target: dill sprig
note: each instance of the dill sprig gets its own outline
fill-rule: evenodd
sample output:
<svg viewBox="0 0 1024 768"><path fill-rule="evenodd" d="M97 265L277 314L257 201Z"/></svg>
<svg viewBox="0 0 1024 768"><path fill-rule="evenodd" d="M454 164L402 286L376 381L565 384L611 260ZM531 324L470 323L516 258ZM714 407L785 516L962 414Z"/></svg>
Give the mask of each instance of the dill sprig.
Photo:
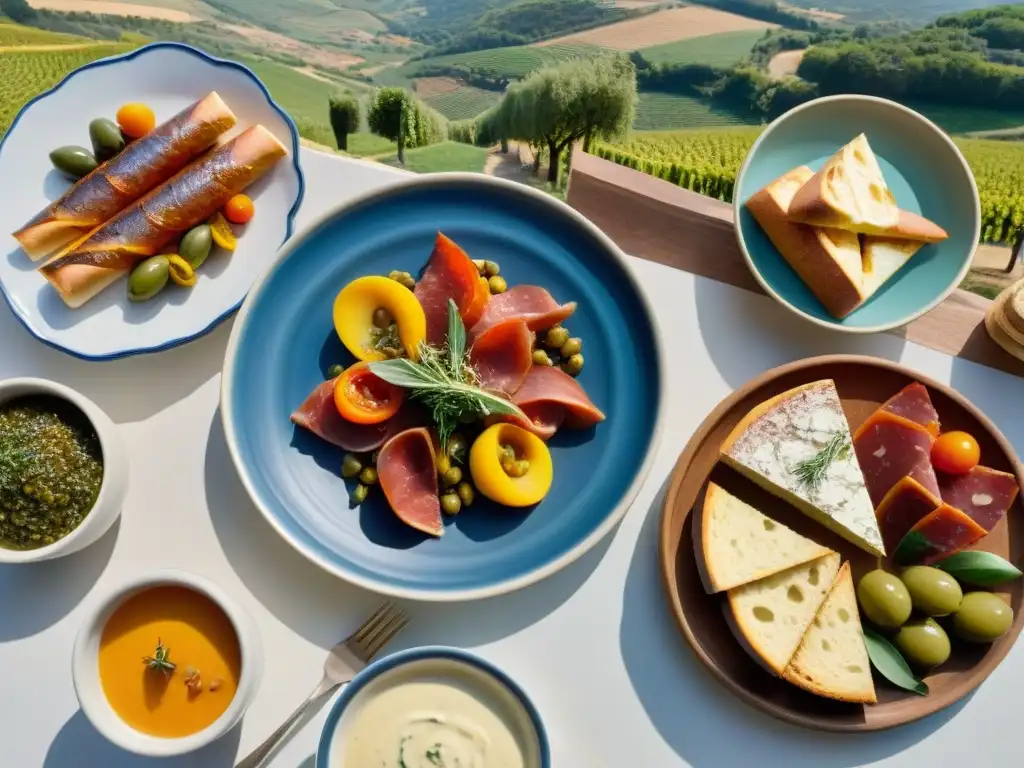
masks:
<svg viewBox="0 0 1024 768"><path fill-rule="evenodd" d="M819 452L811 457L800 462L794 467L794 473L799 481L812 492L816 492L825 478L829 468L834 461L845 458L849 453L851 446L845 434L837 431Z"/></svg>
<svg viewBox="0 0 1024 768"><path fill-rule="evenodd" d="M437 430L440 444L444 445L462 422L492 415L508 415L526 418L521 410L501 394L484 389L479 384L479 378L469 363L465 328L454 302L448 299L448 341L442 349L424 343L420 345L418 362L404 358L370 363L369 368L375 375L392 384L409 390L430 411Z"/></svg>

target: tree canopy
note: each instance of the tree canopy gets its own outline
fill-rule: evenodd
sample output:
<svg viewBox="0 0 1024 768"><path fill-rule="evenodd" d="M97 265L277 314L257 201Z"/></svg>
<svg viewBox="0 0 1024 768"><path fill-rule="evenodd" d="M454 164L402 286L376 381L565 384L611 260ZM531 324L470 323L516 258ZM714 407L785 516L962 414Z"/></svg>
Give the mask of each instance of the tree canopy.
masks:
<svg viewBox="0 0 1024 768"><path fill-rule="evenodd" d="M332 129L335 135L338 148L342 150L347 150L347 137L358 130L360 117L360 107L358 99L350 93L344 92L331 95L329 102L329 117Z"/></svg>
<svg viewBox="0 0 1024 768"><path fill-rule="evenodd" d="M368 109L368 121L370 129L375 134L396 142L399 161L404 164L404 149L422 147L442 141L448 136L446 122L440 114L418 100L402 87L387 87L378 89Z"/></svg>

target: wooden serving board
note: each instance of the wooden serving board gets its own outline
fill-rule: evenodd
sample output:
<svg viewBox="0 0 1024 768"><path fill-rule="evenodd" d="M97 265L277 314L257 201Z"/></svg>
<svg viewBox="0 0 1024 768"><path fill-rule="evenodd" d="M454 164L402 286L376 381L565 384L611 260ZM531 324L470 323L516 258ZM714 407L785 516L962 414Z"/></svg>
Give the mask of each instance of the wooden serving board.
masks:
<svg viewBox="0 0 1024 768"><path fill-rule="evenodd" d="M1024 625L1024 580L1013 581L999 592L1008 599L1016 615L1011 631L993 645L969 645L952 638L953 652L949 661L925 678L931 693L925 697L902 691L875 674L878 704L866 706L842 703L812 695L768 673L738 643L724 617L728 606L724 594L708 595L703 588L694 554L694 509L701 509L707 484L710 479L791 529L839 552L852 566L855 580L879 565L879 559L852 545L781 500L769 494L718 461L720 443L754 406L795 386L823 379L834 379L850 426L854 431L875 409L905 386L917 380L927 386L944 430L966 430L978 439L983 465L1015 474L1024 489L1024 471L1009 442L986 416L954 390L893 362L862 356L825 356L799 361L768 371L738 390L716 407L692 437L677 462L663 507L659 546L662 573L669 604L688 643L699 658L721 682L742 699L773 716L801 726L832 731L870 731L890 728L917 720L950 706L979 685L1006 655ZM991 551L1020 566L1024 560L1024 513L1020 495L1004 520L974 548Z"/></svg>

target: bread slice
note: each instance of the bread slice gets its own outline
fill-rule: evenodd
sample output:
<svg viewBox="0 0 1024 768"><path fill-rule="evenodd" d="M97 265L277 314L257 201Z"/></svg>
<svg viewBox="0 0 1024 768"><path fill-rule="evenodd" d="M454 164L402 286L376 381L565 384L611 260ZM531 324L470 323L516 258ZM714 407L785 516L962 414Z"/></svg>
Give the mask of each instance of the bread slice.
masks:
<svg viewBox="0 0 1024 768"><path fill-rule="evenodd" d="M921 241L893 239L874 236L865 236L862 247L863 280L861 290L865 300L873 295L911 259L925 245Z"/></svg>
<svg viewBox="0 0 1024 768"><path fill-rule="evenodd" d="M861 291L862 267L860 244L857 234L837 229L824 229L794 223L787 217L792 199L814 174L809 167L801 166L780 177L752 196L746 203L746 207L782 256L825 307L830 314L838 318L844 317L861 304L864 298Z"/></svg>
<svg viewBox="0 0 1024 768"><path fill-rule="evenodd" d="M802 564L827 554L830 550L778 523L714 483L709 483L701 515L701 533L697 559L706 591L713 593L728 590Z"/></svg>
<svg viewBox="0 0 1024 768"><path fill-rule="evenodd" d="M813 519L870 553L884 557L885 552L873 505L854 451L849 425L833 380L820 380L788 390L756 406L742 419L722 443L720 456L723 461L765 489L792 504ZM813 478L808 478L809 463L820 465Z"/></svg>
<svg viewBox="0 0 1024 768"><path fill-rule="evenodd" d="M781 677L785 672L805 633L818 611L840 568L840 555L832 552L823 557L757 581L729 590L728 596L730 624L741 643L753 657L774 674Z"/></svg>
<svg viewBox="0 0 1024 768"><path fill-rule="evenodd" d="M849 561L842 566L829 593L804 636L784 675L786 680L814 694L846 702L875 704L877 700L862 628L859 619L857 603Z"/></svg>

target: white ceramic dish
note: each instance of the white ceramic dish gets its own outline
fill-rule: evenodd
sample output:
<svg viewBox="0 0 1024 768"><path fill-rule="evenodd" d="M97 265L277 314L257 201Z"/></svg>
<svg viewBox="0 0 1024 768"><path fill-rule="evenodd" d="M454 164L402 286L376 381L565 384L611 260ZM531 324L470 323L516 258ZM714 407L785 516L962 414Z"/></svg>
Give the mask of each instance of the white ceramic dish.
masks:
<svg viewBox="0 0 1024 768"><path fill-rule="evenodd" d="M219 739L238 723L256 696L262 676L264 663L260 635L253 619L216 585L206 579L183 571L166 570L134 578L99 601L86 617L77 635L73 649L72 672L75 689L81 709L97 730L112 743L132 753L150 757L165 757L190 753ZM207 596L222 609L233 625L239 642L241 654L241 673L234 699L221 716L204 730L184 738L160 738L141 733L124 723L110 706L102 689L98 666L99 645L104 627L116 608L129 598L141 591L158 586L179 586L188 588Z"/></svg>
<svg viewBox="0 0 1024 768"><path fill-rule="evenodd" d="M83 359L102 360L158 351L190 341L215 327L238 308L257 276L273 262L278 247L291 235L293 220L303 195L303 179L299 163L299 138L293 122L273 100L256 75L243 65L212 57L196 49L175 43L156 43L123 55L102 59L80 68L21 109L0 145L0 233L8 239L0 259L0 290L25 328L43 342ZM51 166L47 153L60 145L89 145L88 122L95 117L113 117L121 104L137 101L151 105L160 123L215 89L238 117L238 125L227 137L260 122L288 146L291 154L246 192L254 199L257 213L240 237L235 254L215 253L198 272L198 284L189 290L168 290L152 300L138 304L127 301L125 281L117 282L79 310L69 309L36 270L39 264L28 259L11 234L65 190L68 184Z"/></svg>
<svg viewBox="0 0 1024 768"><path fill-rule="evenodd" d="M96 541L109 529L120 513L128 489L129 465L127 451L114 423L100 408L87 398L66 386L45 379L29 378L16 378L0 381L0 404L25 396L52 396L69 402L84 414L96 432L101 447L104 473L100 491L93 507L79 526L66 536L52 544L31 550L15 550L0 548L0 563L30 563L57 558L80 550Z"/></svg>

